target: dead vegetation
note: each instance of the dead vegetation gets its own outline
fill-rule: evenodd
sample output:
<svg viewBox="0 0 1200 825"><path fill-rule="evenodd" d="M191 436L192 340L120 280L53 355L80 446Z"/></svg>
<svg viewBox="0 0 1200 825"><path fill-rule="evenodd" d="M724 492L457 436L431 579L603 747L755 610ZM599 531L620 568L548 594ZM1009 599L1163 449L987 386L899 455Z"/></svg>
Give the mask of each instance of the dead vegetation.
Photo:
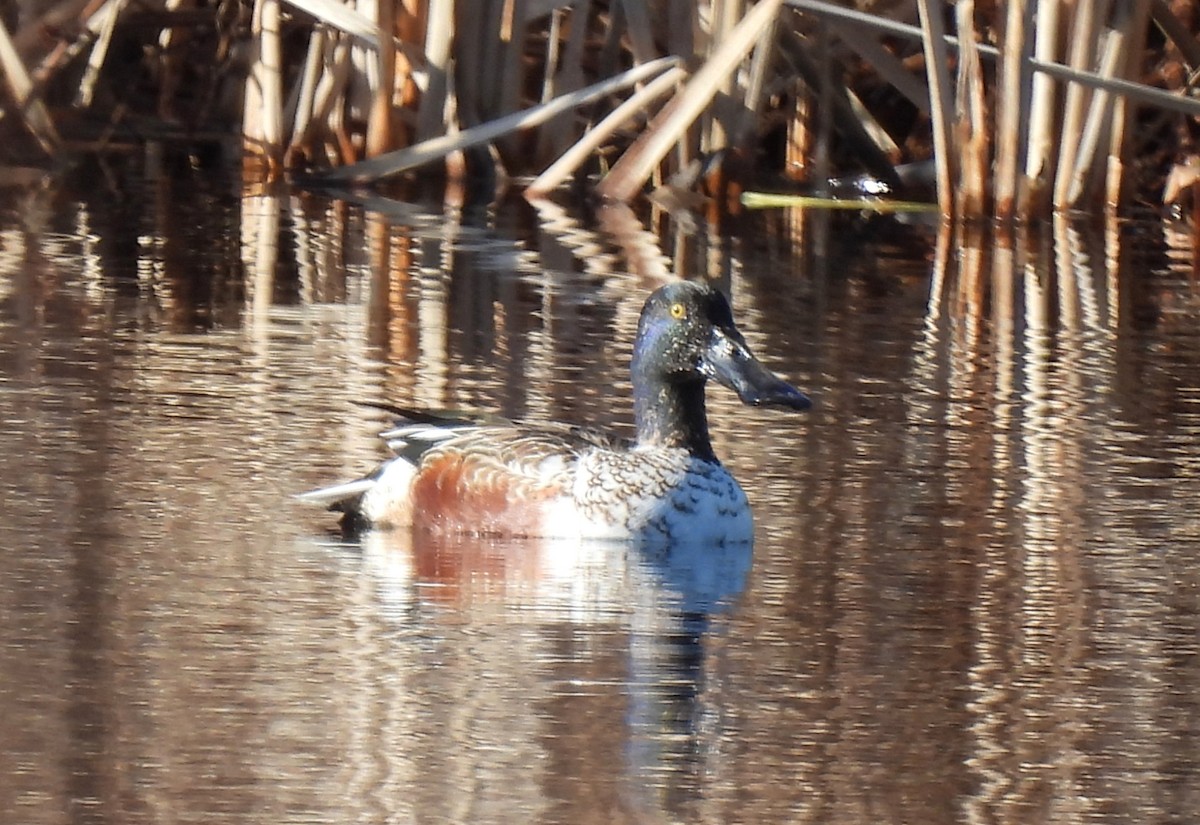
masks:
<svg viewBox="0 0 1200 825"><path fill-rule="evenodd" d="M5 6L0 36L5 92L1 122L7 164L26 165L160 139L234 146L252 179L269 179L295 173L332 182L373 183L412 173L513 181L538 198L574 181L605 200L628 201L656 186L681 197L728 203L747 185L824 192L833 180L866 172L874 195L913 194L911 163L929 164L929 190L947 216L1028 218L1055 210L1117 209L1131 200L1188 199L1196 181L1200 62L1200 15L1188 0L1135 3L1034 0L1001 4L979 0L836 4L816 0L390 0L218 0L62 0L39 9Z"/></svg>

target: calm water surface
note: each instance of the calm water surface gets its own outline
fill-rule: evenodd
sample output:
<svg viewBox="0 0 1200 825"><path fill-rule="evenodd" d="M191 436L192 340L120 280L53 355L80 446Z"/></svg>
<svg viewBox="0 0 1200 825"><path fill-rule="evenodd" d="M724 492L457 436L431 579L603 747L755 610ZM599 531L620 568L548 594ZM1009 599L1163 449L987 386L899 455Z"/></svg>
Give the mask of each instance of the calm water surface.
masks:
<svg viewBox="0 0 1200 825"><path fill-rule="evenodd" d="M929 227L758 214L719 228L627 211L346 201L288 192L252 196L225 180L147 163L86 192L0 190L0 752L0 822L146 822L677 822L952 823L1192 822L1200 806L1200 296L1189 239L1157 224L1106 230L1060 223L1006 243L940 240ZM627 360L637 313L647 291L676 272L722 280L759 356L818 399L811 415L744 409L720 387L709 394L716 445L756 507L754 552L676 548L655 555L619 545L426 539L386 533L343 543L330 516L294 502L293 493L363 472L384 453L375 435L387 419L353 401L383 401L553 417L629 432Z"/></svg>

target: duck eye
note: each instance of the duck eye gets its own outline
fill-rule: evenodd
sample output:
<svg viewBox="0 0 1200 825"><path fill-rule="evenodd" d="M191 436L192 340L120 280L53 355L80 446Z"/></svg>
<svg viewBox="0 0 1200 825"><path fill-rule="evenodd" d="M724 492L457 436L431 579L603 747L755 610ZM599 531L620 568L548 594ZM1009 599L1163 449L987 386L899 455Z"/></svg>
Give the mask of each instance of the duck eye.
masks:
<svg viewBox="0 0 1200 825"><path fill-rule="evenodd" d="M681 303L676 302L672 304L669 311L671 316L676 319L683 319L686 315L686 307Z"/></svg>

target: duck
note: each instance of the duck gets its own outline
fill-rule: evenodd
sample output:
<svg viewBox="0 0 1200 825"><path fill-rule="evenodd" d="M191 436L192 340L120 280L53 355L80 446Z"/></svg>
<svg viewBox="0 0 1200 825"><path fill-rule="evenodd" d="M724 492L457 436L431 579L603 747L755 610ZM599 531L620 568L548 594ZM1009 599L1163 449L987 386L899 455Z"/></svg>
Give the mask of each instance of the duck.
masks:
<svg viewBox="0 0 1200 825"><path fill-rule="evenodd" d="M709 380L734 391L743 404L804 411L813 405L809 396L771 371L756 358L735 324L729 302L721 291L707 282L680 280L657 288L645 301L639 317L630 366L636 436L630 440L566 422L499 419L384 406L399 418L382 436L394 454L366 477L302 493L299 499L342 513L341 528L348 533L385 529L408 529L439 534L468 534L499 537L604 539L662 542L746 543L754 537L751 509L744 490L713 453L704 401Z"/></svg>

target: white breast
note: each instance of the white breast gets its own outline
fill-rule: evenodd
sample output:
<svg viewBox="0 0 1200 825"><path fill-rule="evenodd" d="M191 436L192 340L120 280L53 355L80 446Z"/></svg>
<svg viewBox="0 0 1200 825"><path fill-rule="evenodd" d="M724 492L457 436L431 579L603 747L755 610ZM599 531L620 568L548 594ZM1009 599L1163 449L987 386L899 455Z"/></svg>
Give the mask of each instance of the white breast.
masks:
<svg viewBox="0 0 1200 825"><path fill-rule="evenodd" d="M751 542L753 534L752 519L746 496L734 478L721 465L692 457L684 450L651 449L626 452L598 451L579 460L571 497L553 507L546 527L546 535L570 535L590 538L631 539L668 542L709 543Z"/></svg>

